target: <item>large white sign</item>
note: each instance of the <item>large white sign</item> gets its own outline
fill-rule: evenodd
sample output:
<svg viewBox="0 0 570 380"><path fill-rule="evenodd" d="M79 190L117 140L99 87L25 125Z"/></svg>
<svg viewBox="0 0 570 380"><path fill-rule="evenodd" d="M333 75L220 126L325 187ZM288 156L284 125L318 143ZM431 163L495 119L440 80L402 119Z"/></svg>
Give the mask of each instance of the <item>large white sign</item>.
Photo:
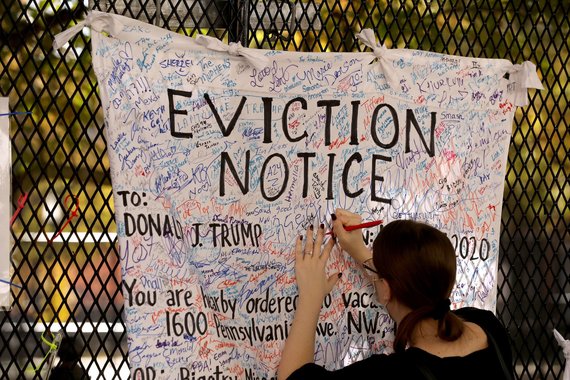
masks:
<svg viewBox="0 0 570 380"><path fill-rule="evenodd" d="M526 100L526 89L537 76L531 64L516 66L504 60L466 58L412 50L388 50L376 45L370 30L360 34L361 41L374 49L372 53L302 53L247 49L204 37L193 39L125 18L93 12L86 21L57 39L58 46L88 23L92 28L92 56L105 112L122 270L130 359L133 377L165 379L258 379L274 377L297 302L293 252L294 240L309 225L330 224L330 215L338 206L361 214L365 220L415 219L425 221L447 232L457 250L458 282L452 296L454 306L495 307L501 207L507 154L515 108ZM338 249L331 255L330 270L344 273L338 285L325 300L317 330L316 362L336 369L355 358L390 349L394 327L386 312L375 303L371 285L362 276L354 261ZM363 238L370 244L381 226L363 231Z"/></svg>

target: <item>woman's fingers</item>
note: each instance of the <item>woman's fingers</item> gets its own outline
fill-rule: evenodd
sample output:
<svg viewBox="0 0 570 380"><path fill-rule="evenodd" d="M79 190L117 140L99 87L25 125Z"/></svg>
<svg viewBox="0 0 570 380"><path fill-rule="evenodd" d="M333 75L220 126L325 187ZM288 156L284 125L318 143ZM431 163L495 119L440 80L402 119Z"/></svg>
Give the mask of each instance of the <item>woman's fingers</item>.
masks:
<svg viewBox="0 0 570 380"><path fill-rule="evenodd" d="M306 231L306 238L299 237L296 242L295 249L296 259L298 260L310 258L322 258L325 263L328 259L330 252L334 246L335 240L331 238L323 246L325 235L325 228L324 224L320 224L319 228L315 231L314 227L310 226Z"/></svg>
<svg viewBox="0 0 570 380"><path fill-rule="evenodd" d="M358 261L361 262L370 257L370 253L369 250L364 243L361 230L356 230L348 232L344 228L344 226L356 225L362 222L362 218L358 215L343 209L337 209L335 214L330 216L333 220L333 225L335 234L340 247L352 257Z"/></svg>
<svg viewBox="0 0 570 380"><path fill-rule="evenodd" d="M337 235L345 233L344 226L358 225L358 224L362 223L362 217L359 215L351 212L344 209L337 208L334 215L333 219L333 223L334 231Z"/></svg>
<svg viewBox="0 0 570 380"><path fill-rule="evenodd" d="M320 257L325 263L328 261L329 257L335 242L333 238L332 238L328 240L323 249Z"/></svg>
<svg viewBox="0 0 570 380"><path fill-rule="evenodd" d="M315 257L319 257L321 254L322 245L324 236L324 224L321 224L317 231L315 240L314 242L313 253Z"/></svg>
<svg viewBox="0 0 570 380"><path fill-rule="evenodd" d="M303 257L303 248L302 244L303 238L301 235L297 237L295 245L295 256L296 262L301 260Z"/></svg>
<svg viewBox="0 0 570 380"><path fill-rule="evenodd" d="M324 242L325 236L324 225L321 224L316 232L312 226L306 229L306 237L299 236L295 243L295 261L296 259L295 272L299 293L306 297L320 303L335 285L339 277L338 273L328 276L326 273L327 262L335 242L331 237L326 243Z"/></svg>
<svg viewBox="0 0 570 380"><path fill-rule="evenodd" d="M306 239L304 251L304 256L307 257L313 256L315 243L314 245L314 236L313 238L314 232L314 228L312 225L307 228L306 237Z"/></svg>
<svg viewBox="0 0 570 380"><path fill-rule="evenodd" d="M335 211L336 216L340 221L343 225L353 225L360 224L362 220L361 216L358 214L353 213L347 210L339 208L338 207Z"/></svg>

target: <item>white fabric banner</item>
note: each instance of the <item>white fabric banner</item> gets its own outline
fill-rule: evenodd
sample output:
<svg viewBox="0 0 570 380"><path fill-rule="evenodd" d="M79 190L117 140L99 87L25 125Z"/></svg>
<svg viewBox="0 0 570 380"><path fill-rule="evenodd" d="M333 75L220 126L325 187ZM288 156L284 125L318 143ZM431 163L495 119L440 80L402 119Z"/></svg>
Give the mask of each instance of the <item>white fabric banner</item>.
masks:
<svg viewBox="0 0 570 380"><path fill-rule="evenodd" d="M56 46L62 46L68 38L88 24L92 27L92 55L105 113L122 269L126 319L132 375L161 379L258 379L274 377L297 301L292 247L309 224L330 226L330 215L338 206L361 214L365 220L417 219L446 231L457 250L458 282L452 294L453 307L474 306L494 310L495 302L502 198L507 154L515 108L526 103L528 87L540 87L533 64L514 65L504 60L466 58L413 50L389 50L376 45L372 31L363 31L358 38L373 49L373 53L304 53L247 49L238 44L227 45L210 37L189 38L123 17L93 12L85 22L57 37ZM329 262L330 272L342 271L343 278L324 302L318 326L315 361L332 370L375 352L389 352L394 328L385 310L375 302L371 284L365 280L355 262L337 249ZM363 230L364 239L371 244L380 227Z"/></svg>
<svg viewBox="0 0 570 380"><path fill-rule="evenodd" d="M8 98L2 97L0 100L0 153L0 186L0 307L10 307L11 303L10 280L11 282L10 269L11 237L10 230L11 208L11 202L10 198L11 192L11 148L9 130L9 116L10 112Z"/></svg>

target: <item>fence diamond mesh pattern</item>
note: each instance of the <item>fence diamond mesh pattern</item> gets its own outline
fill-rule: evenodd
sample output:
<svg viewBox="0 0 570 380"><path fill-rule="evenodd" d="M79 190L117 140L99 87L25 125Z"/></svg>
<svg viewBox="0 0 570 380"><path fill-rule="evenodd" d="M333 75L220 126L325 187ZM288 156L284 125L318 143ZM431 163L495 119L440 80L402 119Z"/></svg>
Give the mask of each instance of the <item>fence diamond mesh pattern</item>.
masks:
<svg viewBox="0 0 570 380"><path fill-rule="evenodd" d="M361 49L354 35L363 28L373 28L380 41L388 47L419 49L471 57L504 58L516 63L528 60L535 62L546 90L531 92L531 104L516 113L505 181L498 290L498 314L511 334L517 377L521 379L554 379L562 376L564 360L551 332L555 328L569 338L570 252L570 184L569 82L570 4L567 0L511 1L343 1L210 0L194 1L170 0L113 0L99 1L9 0L0 4L0 95L9 97L11 110L19 114L10 116L10 135L12 139L12 203L15 211L23 194L29 195L12 228L12 310L0 312L0 374L7 379L45 379L51 344L60 335L74 337L84 365L93 379L128 379L127 342L122 316L123 302L111 188L102 113L89 52L89 32L87 28L60 51L52 50L53 35L83 19L89 8L124 15L189 35L207 34L255 48L300 51L357 51Z"/></svg>

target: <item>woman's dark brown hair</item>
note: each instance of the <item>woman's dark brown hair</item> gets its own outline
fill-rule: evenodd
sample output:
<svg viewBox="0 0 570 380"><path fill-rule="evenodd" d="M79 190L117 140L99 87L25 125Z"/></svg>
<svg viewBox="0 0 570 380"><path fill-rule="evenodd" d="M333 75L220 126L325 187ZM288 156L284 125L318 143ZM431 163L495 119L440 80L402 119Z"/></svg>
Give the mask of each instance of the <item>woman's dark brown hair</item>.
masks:
<svg viewBox="0 0 570 380"><path fill-rule="evenodd" d="M384 226L373 243L373 261L380 277L387 280L391 291L391 296L413 310L397 326L394 348L397 353L405 350L407 344L411 343L412 333L419 322L427 318L433 318L438 320L438 336L442 339L449 341L455 340L461 336L464 326L462 320L448 310L448 300L455 282L456 274L456 260L454 248L446 235L435 228L426 224L409 220L396 220Z"/></svg>

